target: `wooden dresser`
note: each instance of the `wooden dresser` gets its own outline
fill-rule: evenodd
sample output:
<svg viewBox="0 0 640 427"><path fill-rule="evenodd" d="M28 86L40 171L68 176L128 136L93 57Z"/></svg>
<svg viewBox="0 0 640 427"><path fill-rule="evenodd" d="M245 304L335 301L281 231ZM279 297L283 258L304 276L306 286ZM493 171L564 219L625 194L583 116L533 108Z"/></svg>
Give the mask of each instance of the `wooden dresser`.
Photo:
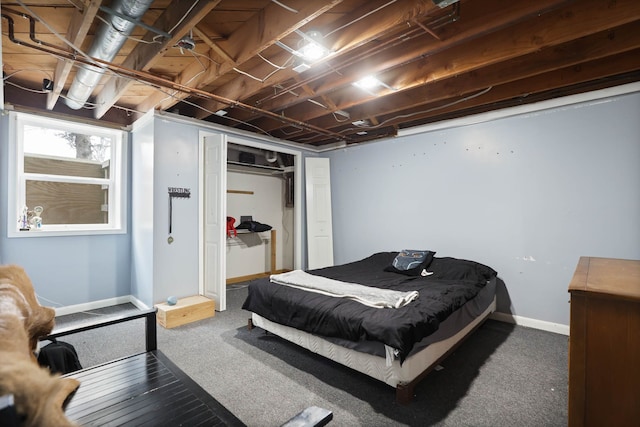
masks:
<svg viewBox="0 0 640 427"><path fill-rule="evenodd" d="M589 257L581 257L569 287L571 298L569 360L569 426L640 426L640 261Z"/></svg>

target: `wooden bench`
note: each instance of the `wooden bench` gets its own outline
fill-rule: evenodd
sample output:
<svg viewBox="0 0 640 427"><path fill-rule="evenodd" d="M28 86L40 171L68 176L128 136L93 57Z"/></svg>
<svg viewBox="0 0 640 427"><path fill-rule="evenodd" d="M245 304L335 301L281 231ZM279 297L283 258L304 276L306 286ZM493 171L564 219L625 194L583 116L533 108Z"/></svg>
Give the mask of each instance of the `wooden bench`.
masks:
<svg viewBox="0 0 640 427"><path fill-rule="evenodd" d="M59 329L41 340L50 340L77 333L104 327L141 318L145 318L145 352L139 353L103 364L73 372L65 376L77 379L81 384L67 407L65 412L69 419L81 425L97 425L158 426L162 425L203 426L245 426L242 422L209 394L157 349L156 308L84 325Z"/></svg>

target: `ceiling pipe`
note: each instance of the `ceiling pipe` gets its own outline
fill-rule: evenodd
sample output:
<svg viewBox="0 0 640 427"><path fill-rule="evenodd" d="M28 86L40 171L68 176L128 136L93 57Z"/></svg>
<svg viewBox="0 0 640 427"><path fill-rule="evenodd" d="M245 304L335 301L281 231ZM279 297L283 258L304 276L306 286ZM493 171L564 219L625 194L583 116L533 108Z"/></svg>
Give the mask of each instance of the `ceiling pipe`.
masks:
<svg viewBox="0 0 640 427"><path fill-rule="evenodd" d="M342 135L302 121L261 109L252 105L220 96L194 87L190 87L170 80L165 79L141 70L134 70L101 60L94 60L110 71L122 77L141 81L147 84L181 92L221 103L230 107L234 107L246 110L255 114L260 114L280 122L290 124L324 136L331 137L341 142L346 138ZM0 16L8 21L8 39L16 44L34 49L54 56L58 58L89 66L93 66L91 62L83 57L79 57L62 49L52 49L20 40L15 38L13 18L3 12Z"/></svg>
<svg viewBox="0 0 640 427"><path fill-rule="evenodd" d="M112 61L136 26L135 22L147 11L153 0L115 0L110 8L117 13L110 16L107 22L102 22L95 36L94 42L87 53L92 58L104 61ZM76 76L69 89L64 102L71 108L76 110L82 108L103 76L104 70L96 66L88 65L79 66Z"/></svg>

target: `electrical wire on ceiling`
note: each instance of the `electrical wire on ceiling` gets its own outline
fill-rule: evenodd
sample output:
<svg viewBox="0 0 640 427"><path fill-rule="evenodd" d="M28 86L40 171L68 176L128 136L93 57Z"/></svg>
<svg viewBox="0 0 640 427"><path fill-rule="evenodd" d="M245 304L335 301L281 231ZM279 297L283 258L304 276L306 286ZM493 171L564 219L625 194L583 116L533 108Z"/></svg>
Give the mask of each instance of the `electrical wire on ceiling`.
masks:
<svg viewBox="0 0 640 427"><path fill-rule="evenodd" d="M79 66L77 62L77 55L79 55L90 65L100 68L106 73L110 73L113 75L118 75L104 65L95 60L86 53L80 48L59 33L43 19L32 10L21 0L15 0L22 7L35 19L51 32L55 36L65 44L73 49L73 57L64 57L69 55L69 53L56 46L55 48L59 50L58 53L49 51L45 51L60 60L69 60L73 61L73 66L77 68ZM37 49L41 46L32 46L27 43L15 39L13 32L13 21L9 16L2 12L2 17L6 19L9 23L8 34L9 39L13 42L23 46L32 47Z"/></svg>
<svg viewBox="0 0 640 427"><path fill-rule="evenodd" d="M107 70L104 66L85 53L81 48L77 46L59 33L50 25L46 21L40 17L21 0L15 0L17 4L24 8L30 15L43 25L55 36L65 44L71 48L75 53L79 54L85 58L90 64L95 66Z"/></svg>
<svg viewBox="0 0 640 427"><path fill-rule="evenodd" d="M228 116L224 116L224 120L230 120L253 128L257 130L261 133L268 136L273 137L270 133L263 129L259 127L248 122L243 121L232 117L227 115ZM182 98L181 102L199 109L212 115L216 115L216 113L202 106Z"/></svg>
<svg viewBox="0 0 640 427"><path fill-rule="evenodd" d="M194 103L191 103L175 96L176 91L173 94L155 85L150 84L146 82L137 80L128 76L108 70L117 76L150 86L159 91L167 95L167 99L172 97L182 102L184 102L201 109L211 114L214 113ZM20 72L29 70L34 71L41 71L51 79L51 75L46 71L39 69L21 69L3 77L4 82L10 85L26 91L43 94L48 91L33 89L7 80ZM246 125L251 126L263 133L269 135L266 131L258 127L230 117L228 119L237 121ZM130 112L134 112L140 114L145 114L143 112L116 105L112 107ZM98 104L86 102L82 109L93 109L98 107ZM67 59L53 52L48 52L52 55L60 59ZM64 99L67 98L62 94L58 95ZM75 62L73 66L78 66ZM7 20L9 18L3 15Z"/></svg>
<svg viewBox="0 0 640 427"><path fill-rule="evenodd" d="M450 23L457 21L459 18L459 5L458 2L450 13L440 16L433 17L428 23L421 26L412 27L407 31L381 43L377 43L370 48L349 56L347 59L335 66L328 62L322 63L327 66L328 70L321 73L317 73L304 79L301 79L290 85L281 92L260 99L256 101L258 105L274 99L283 95L289 89L291 90L296 89L325 77L332 73L342 76L344 75L340 70L344 69L385 50L391 49L412 39L423 36L425 33L423 27L427 25L432 28L439 28ZM351 21L338 28L331 31L324 36L325 38L332 34L349 26L362 19L387 7L396 2L396 0L387 3L366 14Z"/></svg>
<svg viewBox="0 0 640 427"><path fill-rule="evenodd" d="M199 63L202 68L202 70L197 73L193 76L187 81L183 84L187 85L192 82L201 75L207 72L207 68L194 54L194 59ZM180 100L180 98L176 96L179 91L180 90L175 90L171 95L164 98L156 103L153 108L155 109L155 108L163 103L168 99L172 99L171 98ZM190 53L193 53L193 51L189 50Z"/></svg>
<svg viewBox="0 0 640 427"><path fill-rule="evenodd" d="M343 119L342 120L338 118L336 112L334 111L333 110L332 114L337 123L341 123L348 122L352 120L348 117L346 117Z"/></svg>
<svg viewBox="0 0 640 427"><path fill-rule="evenodd" d="M340 140L344 137L331 131L292 118L282 117L275 113L234 100L229 99L175 82L170 81L143 71L126 69L113 63L92 58L57 32L45 21L36 14L21 0L15 1L30 13L52 33L67 45L73 48L77 52L72 54L57 47L58 52L37 45L33 45L16 39L12 33L9 38L12 42L44 52L63 60L73 61L76 67L89 64L98 67L107 73L132 80L136 82L145 84L157 90L162 86L171 88L192 95L215 100L233 107L241 108L288 124L302 127L308 131ZM3 13L2 17L8 20L12 29L13 25L11 18ZM239 121L248 126L253 126L245 122ZM211 114L216 114L208 110L206 111ZM79 58L76 53L80 54Z"/></svg>
<svg viewBox="0 0 640 427"><path fill-rule="evenodd" d="M2 80L6 80L13 76L18 74L19 73L29 71L34 71L41 72L44 74L51 80L53 79L50 73L45 70L43 70L39 68L24 68L22 69L16 70L9 74L3 76Z"/></svg>
<svg viewBox="0 0 640 427"><path fill-rule="evenodd" d="M221 66L222 64L216 61L212 58L207 55L200 53L194 50L188 50L189 53L195 57L196 56L201 57L208 60L217 66Z"/></svg>
<svg viewBox="0 0 640 427"><path fill-rule="evenodd" d="M283 66L279 66L266 59L262 55L258 54L258 56L270 65L276 69L261 79L247 72L241 70L235 67L232 69L237 72L261 83L263 83L266 81L278 72L285 69L289 66L289 62L295 57L293 55L287 60Z"/></svg>
<svg viewBox="0 0 640 427"><path fill-rule="evenodd" d="M337 28L326 34L324 37L327 37L352 25L361 20L366 18L371 15L389 6L398 0L391 0L385 4L367 13L362 15L355 19Z"/></svg>
<svg viewBox="0 0 640 427"><path fill-rule="evenodd" d="M272 2L285 9L293 13L298 13L300 12L295 9L286 5L285 5L277 0L271 0Z"/></svg>
<svg viewBox="0 0 640 427"><path fill-rule="evenodd" d="M172 98L206 112L212 115L216 114L208 109L197 104L176 96L177 92L171 93L155 86L152 87L168 96L161 101L162 102L167 99ZM34 93L43 94L48 93L48 91L41 89L34 89L26 87L17 83L12 82L8 79L21 71L26 71L27 69L19 70L2 78L4 82L19 89ZM271 137L274 137L269 132L253 124L229 116L224 118L226 119L253 128L261 133ZM144 115L145 112L130 108L117 105L113 105L113 108L119 109L130 113L134 113ZM83 109L90 110L97 108L101 105L87 101L83 107ZM60 97L64 98L66 97L60 93ZM47 74L44 70L38 70ZM146 84L146 82L141 82L142 84Z"/></svg>
<svg viewBox="0 0 640 427"><path fill-rule="evenodd" d="M201 0L195 0L191 6L172 28L168 31L166 32L172 35L176 28L178 28L191 12L199 2Z"/></svg>
<svg viewBox="0 0 640 427"><path fill-rule="evenodd" d="M272 62L259 53L258 52L257 56L270 65L279 70L283 70L287 68L288 66L289 61L293 58L293 54L289 59L286 60L284 65L280 66L277 65Z"/></svg>
<svg viewBox="0 0 640 427"><path fill-rule="evenodd" d="M3 79L3 82L12 86L16 87L20 89L34 93L43 94L49 92L43 89L33 89L22 86L18 84L5 79Z"/></svg>
<svg viewBox="0 0 640 427"><path fill-rule="evenodd" d="M368 125L364 124L353 128L347 128L340 131L340 133L344 133L355 130L370 129L374 129L386 126L389 123L398 119L412 117L450 107L460 103L465 102L488 93L493 87L491 86L473 94L446 104L445 104L427 109L418 111L412 113L397 115L375 125Z"/></svg>

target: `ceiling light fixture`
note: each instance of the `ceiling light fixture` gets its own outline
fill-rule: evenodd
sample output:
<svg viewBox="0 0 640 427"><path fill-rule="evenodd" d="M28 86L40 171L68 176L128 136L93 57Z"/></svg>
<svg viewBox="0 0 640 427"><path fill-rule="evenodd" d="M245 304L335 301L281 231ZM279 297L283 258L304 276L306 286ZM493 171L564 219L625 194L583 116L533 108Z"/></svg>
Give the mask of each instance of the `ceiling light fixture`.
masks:
<svg viewBox="0 0 640 427"><path fill-rule="evenodd" d="M294 50L278 40L276 44L299 58L295 63L292 69L297 72L301 73L310 69L312 64L326 56L331 52L323 46L323 35L318 31L310 31L306 33L298 30L296 31L302 38L298 44L298 49Z"/></svg>
<svg viewBox="0 0 640 427"><path fill-rule="evenodd" d="M369 75L369 76L364 77L357 81L353 83L353 85L362 89L369 90L367 89L372 89L383 85L383 84L380 80L373 76Z"/></svg>
<svg viewBox="0 0 640 427"><path fill-rule="evenodd" d="M371 91L379 87L383 87L393 91L395 91L395 89L386 84L377 78L371 75L364 77L357 81L353 83L353 85L363 90L372 95L376 96L377 95Z"/></svg>
<svg viewBox="0 0 640 427"><path fill-rule="evenodd" d="M318 31L313 30L305 33L301 31L295 31L302 37L301 46L297 51L300 56L309 61L316 61L326 56L329 52L323 45L323 35Z"/></svg>
<svg viewBox="0 0 640 427"><path fill-rule="evenodd" d="M187 50L191 50L195 49L195 42L193 38L186 36L185 36L178 41L176 45L178 48Z"/></svg>
<svg viewBox="0 0 640 427"><path fill-rule="evenodd" d="M222 109L218 110L214 113L214 114L220 117L222 117L228 114L228 112L226 110Z"/></svg>

